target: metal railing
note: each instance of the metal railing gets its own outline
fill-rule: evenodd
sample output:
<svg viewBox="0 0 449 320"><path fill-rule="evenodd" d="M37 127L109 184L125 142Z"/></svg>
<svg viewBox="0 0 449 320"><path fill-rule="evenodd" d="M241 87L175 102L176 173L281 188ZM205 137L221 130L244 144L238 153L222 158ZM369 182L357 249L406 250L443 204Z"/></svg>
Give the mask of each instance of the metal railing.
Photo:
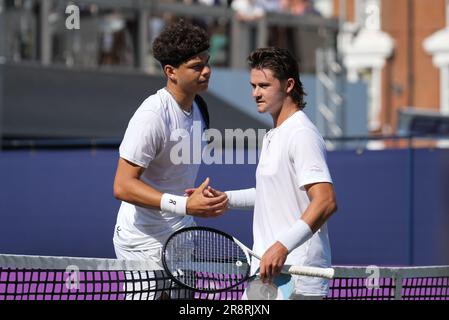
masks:
<svg viewBox="0 0 449 320"><path fill-rule="evenodd" d="M367 150L398 149L438 148L448 148L444 143L449 140L449 134L404 134L402 135L371 135L349 136L325 136L323 137L326 142L334 142L327 151L350 150L354 150L360 154ZM119 137L115 138L32 138L16 139L5 138L1 141L0 150L21 150L42 149L101 148L118 148L122 138ZM372 141L383 142L383 147L371 148L369 142ZM251 141L246 141L244 147L253 146L259 146L259 144ZM223 139L223 145L225 145L225 139Z"/></svg>
<svg viewBox="0 0 449 320"><path fill-rule="evenodd" d="M317 125L321 133L339 137L344 134L344 127L343 92L341 83L345 81L342 77L343 75L343 66L337 61L336 52L330 49L325 50L319 49L317 50L316 69L316 105L317 103L316 113Z"/></svg>
<svg viewBox="0 0 449 320"><path fill-rule="evenodd" d="M270 28L274 26L289 27L302 30L315 30L316 37L323 37L322 46L335 45L335 37L338 30L338 20L330 19L319 16L297 16L287 13L268 12L259 20L250 22L238 20L232 9L225 6L209 6L196 4L188 5L181 3L166 3L162 1L138 0L73 0L64 2L52 0L34 0L35 7L30 11L36 21L35 38L36 60L45 65L54 63L53 54L55 50L54 38L55 28L65 28L62 22L66 17L66 13L61 11L64 4L87 5L92 5L96 6L97 13L103 10L115 10L129 13L136 26L132 33L134 40L133 56L135 57L132 67L148 72L148 56L151 55L148 23L151 18L166 15L178 17L201 19L209 25L213 22L220 21L225 27L228 44L226 45L227 67L236 68L241 68L246 66L245 60L247 55L252 48L248 46L248 37L253 37L247 30L255 30L255 46L262 47L269 45ZM6 52L11 49L4 45L7 32L14 32L2 27L0 31L0 56L7 56ZM0 27L5 23L5 15L8 11L3 0L0 1ZM58 30L62 32L69 32L76 33L76 30ZM60 11L55 13L56 3Z"/></svg>

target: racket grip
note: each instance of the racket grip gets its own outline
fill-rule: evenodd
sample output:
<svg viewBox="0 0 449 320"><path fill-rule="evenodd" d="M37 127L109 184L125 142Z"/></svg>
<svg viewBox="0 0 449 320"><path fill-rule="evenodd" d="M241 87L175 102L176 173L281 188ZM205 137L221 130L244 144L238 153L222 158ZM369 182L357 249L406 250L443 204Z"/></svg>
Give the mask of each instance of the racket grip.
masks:
<svg viewBox="0 0 449 320"><path fill-rule="evenodd" d="M284 270L282 270L288 272L286 273L303 276L319 277L329 279L333 279L334 275L334 271L335 272L333 268L320 268L316 267L298 266L284 266Z"/></svg>

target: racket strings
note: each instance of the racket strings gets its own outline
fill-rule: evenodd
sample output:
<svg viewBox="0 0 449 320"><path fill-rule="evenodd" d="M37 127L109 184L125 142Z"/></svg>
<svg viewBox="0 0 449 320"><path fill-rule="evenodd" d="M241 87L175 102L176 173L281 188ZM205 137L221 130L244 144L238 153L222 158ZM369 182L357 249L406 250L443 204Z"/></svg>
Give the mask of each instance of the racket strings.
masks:
<svg viewBox="0 0 449 320"><path fill-rule="evenodd" d="M177 280L188 287L202 291L218 291L227 289L242 283L249 273L249 264L246 256L243 250L230 238L218 233L212 232L208 230L191 230L179 233L168 242L166 248L166 258L167 266L172 274L176 276Z"/></svg>

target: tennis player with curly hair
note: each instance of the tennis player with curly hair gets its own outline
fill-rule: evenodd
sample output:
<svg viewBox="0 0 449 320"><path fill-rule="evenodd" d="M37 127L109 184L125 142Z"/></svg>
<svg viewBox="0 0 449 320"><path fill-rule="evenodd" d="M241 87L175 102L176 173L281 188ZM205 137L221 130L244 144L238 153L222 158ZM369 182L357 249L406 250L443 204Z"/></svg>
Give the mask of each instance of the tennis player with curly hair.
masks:
<svg viewBox="0 0 449 320"><path fill-rule="evenodd" d="M207 89L211 71L209 64L209 39L206 31L181 20L165 28L153 43L153 55L160 62L167 80L166 86L147 98L132 116L119 149L120 154L114 184L114 196L122 202L118 213L113 240L117 258L135 260L152 260L159 264L161 248L168 237L175 231L181 228L194 225L193 216L208 217L216 217L225 211L227 204L227 196L205 197L202 191L208 186L209 178L204 181L196 192L186 197L183 190L193 187L200 164L174 164L171 158L171 149L179 141L172 141L171 133L177 130L184 130L190 134L195 123L200 123L203 131L208 125L208 116L205 103L197 94ZM187 135L186 139L192 139L196 135ZM186 141L192 146L193 141ZM201 141L202 147L207 142Z"/></svg>

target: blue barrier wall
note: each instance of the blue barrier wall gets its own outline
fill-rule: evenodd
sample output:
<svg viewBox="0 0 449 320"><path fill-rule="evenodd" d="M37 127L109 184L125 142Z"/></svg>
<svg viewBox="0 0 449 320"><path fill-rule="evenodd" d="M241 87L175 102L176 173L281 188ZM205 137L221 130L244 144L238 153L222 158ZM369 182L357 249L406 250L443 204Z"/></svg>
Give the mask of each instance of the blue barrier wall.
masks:
<svg viewBox="0 0 449 320"><path fill-rule="evenodd" d="M412 154L405 150L366 151L361 154L351 151L330 151L328 159L338 197L339 211L330 220L330 234L333 253L333 264L375 264L406 265L411 263L416 265L449 264L449 150L414 150ZM116 150L100 150L35 151L8 151L0 153L0 253L82 256L91 257L113 257L112 234L119 202L112 197L112 186L118 154ZM197 181L209 176L213 185L220 189L252 187L254 183L255 165L202 165ZM252 216L250 212L234 211L216 219L198 219L199 223L219 228L232 233L251 246L252 241L251 230ZM413 171L408 167L413 154Z"/></svg>

